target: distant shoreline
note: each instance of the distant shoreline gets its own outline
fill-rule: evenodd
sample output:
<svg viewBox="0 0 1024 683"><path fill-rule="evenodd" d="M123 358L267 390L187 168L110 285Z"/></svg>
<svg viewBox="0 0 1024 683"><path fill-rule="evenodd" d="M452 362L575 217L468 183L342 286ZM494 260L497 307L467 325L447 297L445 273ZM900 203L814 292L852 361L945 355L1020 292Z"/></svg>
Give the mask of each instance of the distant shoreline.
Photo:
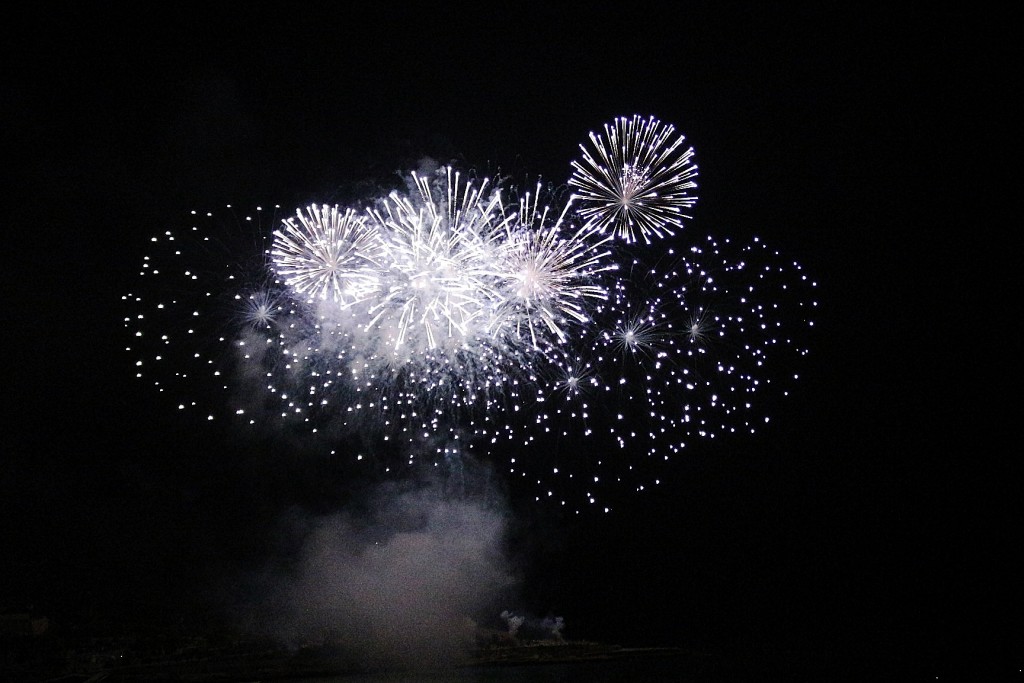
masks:
<svg viewBox="0 0 1024 683"><path fill-rule="evenodd" d="M465 666L516 665L536 663L543 664L561 662L600 661L629 658L675 656L684 653L680 648L670 647L622 647L618 645L608 645L587 641L536 641L531 643L499 645L477 649Z"/></svg>

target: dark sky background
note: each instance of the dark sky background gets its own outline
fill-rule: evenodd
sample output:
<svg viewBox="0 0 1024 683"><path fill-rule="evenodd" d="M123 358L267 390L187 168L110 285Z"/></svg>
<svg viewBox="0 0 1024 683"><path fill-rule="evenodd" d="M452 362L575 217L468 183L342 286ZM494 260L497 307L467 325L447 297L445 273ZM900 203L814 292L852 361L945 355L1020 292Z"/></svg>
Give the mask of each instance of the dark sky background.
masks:
<svg viewBox="0 0 1024 683"><path fill-rule="evenodd" d="M562 519L514 501L513 550L521 579L515 609L565 617L567 637L743 650L798 651L839 659L877 658L940 668L982 660L1018 671L1021 643L1017 548L1017 397L1011 386L1016 314L1003 303L1016 264L1003 268L1016 219L992 220L1001 193L992 160L1005 143L1003 103L1021 88L1003 75L1013 53L998 39L1006 19L969 13L866 10L825 2L782 10L689 3L566 9L496 2L458 11L420 3L418 9L206 11L141 8L103 15L65 8L7 24L0 80L6 315L0 609L37 609L58 618L169 621L217 610L217 587L272 553L270 537L285 510L339 508L324 463L260 456L182 421L135 381L121 326L121 302L147 238L164 225L181 226L191 209L334 201L343 186L429 154L564 179L585 135L618 115L652 114L679 127L697 151L701 188L693 231L741 237L757 234L796 259L820 282L819 330L796 393L761 435L699 449L656 495L621 499L613 517Z"/></svg>

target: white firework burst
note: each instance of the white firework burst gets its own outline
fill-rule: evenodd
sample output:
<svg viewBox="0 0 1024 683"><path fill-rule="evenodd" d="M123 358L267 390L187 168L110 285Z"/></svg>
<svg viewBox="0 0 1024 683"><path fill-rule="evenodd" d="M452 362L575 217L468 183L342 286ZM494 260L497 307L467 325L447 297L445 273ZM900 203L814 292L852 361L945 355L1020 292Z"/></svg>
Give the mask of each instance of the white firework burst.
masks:
<svg viewBox="0 0 1024 683"><path fill-rule="evenodd" d="M486 314L496 296L489 239L500 216L500 203L496 198L483 196L481 192L487 185L486 180L478 190L471 181L461 185L459 174L449 167L443 170L435 180L413 174L415 192L407 196L394 192L366 213L368 224L382 236L384 260L378 274L382 287L381 294L367 308L366 330L376 329L385 344L400 353L429 351L441 348L457 349L473 344L487 324Z"/></svg>
<svg viewBox="0 0 1024 683"><path fill-rule="evenodd" d="M658 312L654 302L644 301L639 310L626 310L618 313L611 329L601 332L605 342L621 354L654 354L665 345L667 331L662 321L663 315Z"/></svg>
<svg viewBox="0 0 1024 683"><path fill-rule="evenodd" d="M256 330L266 330L270 329L283 312L287 301L283 294L271 288L260 288L249 292L235 294L233 298L238 304L238 314L243 322Z"/></svg>
<svg viewBox="0 0 1024 683"><path fill-rule="evenodd" d="M603 136L590 132L591 150L581 144L582 158L572 162L573 172L568 184L577 189L580 205L579 212L582 218L600 230L609 232L631 244L641 238L646 242L675 233L691 216L686 212L695 205L697 168L692 147L684 147L685 137L675 133L674 126L662 123L652 116L646 119L634 114L632 118L620 117L605 125Z"/></svg>
<svg viewBox="0 0 1024 683"><path fill-rule="evenodd" d="M364 218L351 209L342 210L338 206L312 205L305 210L298 210L295 217L284 220L281 229L277 230L270 254L276 274L300 297L344 305L364 299L379 288L379 283L375 275L380 266L382 247L378 235L368 227Z"/></svg>
<svg viewBox="0 0 1024 683"><path fill-rule="evenodd" d="M518 213L514 222L505 221L506 230L497 267L505 284L501 289L505 302L493 324L498 334L517 339L526 339L533 347L566 342L569 326L581 326L589 322L590 310L596 302L605 300L608 292L595 276L617 268L617 264L610 260L609 238L603 237L588 226L573 228L567 219L571 204L567 205L556 220L549 221L549 207L538 208L541 186L539 182L534 194L527 193L520 201Z"/></svg>

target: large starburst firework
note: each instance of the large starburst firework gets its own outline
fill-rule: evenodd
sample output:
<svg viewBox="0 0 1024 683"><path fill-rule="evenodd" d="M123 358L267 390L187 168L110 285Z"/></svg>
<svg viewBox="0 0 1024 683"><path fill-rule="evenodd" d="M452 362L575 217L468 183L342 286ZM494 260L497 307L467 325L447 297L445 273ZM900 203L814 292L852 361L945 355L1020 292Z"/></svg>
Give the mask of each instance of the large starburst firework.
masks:
<svg viewBox="0 0 1024 683"><path fill-rule="evenodd" d="M353 209L340 210L337 206L314 206L296 212L296 217L285 220L281 228L274 233L274 243L271 252L274 270L283 282L300 297L323 300L342 305L364 299L377 289L379 282L373 275L382 261L382 246L375 233L367 226L365 218L357 215Z"/></svg>
<svg viewBox="0 0 1024 683"><path fill-rule="evenodd" d="M634 242L641 238L649 244L651 239L673 235L691 216L686 212L694 206L697 198L692 192L696 189L697 165L693 162L694 152L693 147L684 147L685 137L676 134L674 126L663 123L653 117L617 117L613 123L604 125L604 135L590 134L591 149L581 144L582 158L572 162L573 173L568 183L578 191L581 216L600 231L607 231L628 242Z"/></svg>
<svg viewBox="0 0 1024 683"><path fill-rule="evenodd" d="M565 235L567 206L556 222L549 222L549 207L539 210L537 204L541 190L539 182L535 194L527 194L520 202L517 220L506 224L497 265L503 274L503 308L493 324L501 335L528 340L534 348L550 342L565 343L569 325L583 325L590 321L588 310L598 301L606 299L606 288L594 278L600 273L615 269L617 265L607 260L610 255L605 240L585 226Z"/></svg>

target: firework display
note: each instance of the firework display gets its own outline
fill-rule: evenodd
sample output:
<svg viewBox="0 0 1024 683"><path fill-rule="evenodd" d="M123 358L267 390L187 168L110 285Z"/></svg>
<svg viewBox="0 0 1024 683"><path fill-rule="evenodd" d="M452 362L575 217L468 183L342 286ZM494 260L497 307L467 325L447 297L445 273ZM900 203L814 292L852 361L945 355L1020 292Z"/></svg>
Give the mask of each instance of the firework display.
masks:
<svg viewBox="0 0 1024 683"><path fill-rule="evenodd" d="M789 390L813 324L815 284L799 266L756 240L744 244L725 239L678 240L695 199L697 168L673 126L637 116L615 119L572 166L571 195L563 200L539 183L526 193L451 167L406 175L406 187L353 206L309 205L281 219L279 207L254 212L248 244L233 244L216 228L217 216L199 214L185 231L168 230L153 238L124 320L138 377L204 420L226 420L268 431L311 434L362 466L386 473L463 458L486 460L535 489L535 497L577 510L590 506L607 511L618 490L642 491L660 482L662 465L697 440L755 431L768 420L771 403Z"/></svg>

